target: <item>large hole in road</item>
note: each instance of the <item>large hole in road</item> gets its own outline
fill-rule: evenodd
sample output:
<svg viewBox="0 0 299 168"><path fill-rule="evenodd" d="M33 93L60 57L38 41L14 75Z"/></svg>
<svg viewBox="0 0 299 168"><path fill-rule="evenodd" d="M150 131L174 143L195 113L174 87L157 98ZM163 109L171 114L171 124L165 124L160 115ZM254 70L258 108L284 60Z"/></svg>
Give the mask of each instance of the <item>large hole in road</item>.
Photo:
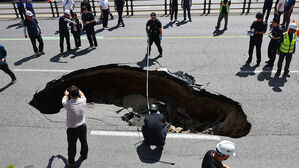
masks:
<svg viewBox="0 0 299 168"><path fill-rule="evenodd" d="M235 138L245 136L249 133L251 126L241 106L238 102L219 94L209 92L200 85L196 84L193 77L187 74L181 72L173 73L166 71L155 70L157 71L149 71L149 92L150 102L159 104L160 112L164 114L169 122L174 126L171 131L178 132L182 132L203 133L227 136ZM121 118L133 126L147 114L146 110L147 108L145 95L146 79L146 71L136 67L132 67L114 64L109 65L99 66L91 68L78 70L63 76L48 83L44 89L36 93L30 103L34 107L44 114L54 114L59 112L62 107L61 100L62 95L65 89L71 85L76 85L84 92L89 102L112 104L131 110Z"/></svg>

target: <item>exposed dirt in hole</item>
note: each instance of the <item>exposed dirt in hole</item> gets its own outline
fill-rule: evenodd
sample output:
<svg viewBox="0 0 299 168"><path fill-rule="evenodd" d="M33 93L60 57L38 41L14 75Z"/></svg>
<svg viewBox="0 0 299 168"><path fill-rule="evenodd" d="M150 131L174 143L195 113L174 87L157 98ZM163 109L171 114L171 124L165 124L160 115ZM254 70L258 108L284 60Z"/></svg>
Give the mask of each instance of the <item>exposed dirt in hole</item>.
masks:
<svg viewBox="0 0 299 168"><path fill-rule="evenodd" d="M209 92L204 89L200 89L202 85L195 84L194 78L187 74L181 72L173 73L162 71L149 71L149 88L150 102L159 104L160 109L161 113L165 114L167 120L175 126L173 132L200 132L225 136L236 137L246 136L250 132L251 125L247 120L247 118L239 103L231 99L219 94ZM42 113L47 114L54 114L59 112L62 107L61 98L65 89L71 85L77 85L86 95L88 102L111 104L129 109L129 112L123 116L123 120L126 120L130 125L140 124L146 112L145 86L146 82L146 71L139 68L112 64L110 65L99 66L91 68L79 70L63 76L59 79L49 82L45 89L36 93L30 104L36 108ZM160 104L159 101L165 103L165 105Z"/></svg>

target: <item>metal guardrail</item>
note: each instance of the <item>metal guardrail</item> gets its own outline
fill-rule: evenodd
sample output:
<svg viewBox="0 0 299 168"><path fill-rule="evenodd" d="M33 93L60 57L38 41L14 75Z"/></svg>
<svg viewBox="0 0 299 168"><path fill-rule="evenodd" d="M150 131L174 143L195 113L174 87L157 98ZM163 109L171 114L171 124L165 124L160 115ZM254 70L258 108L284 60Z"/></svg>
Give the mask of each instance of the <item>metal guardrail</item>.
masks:
<svg viewBox="0 0 299 168"><path fill-rule="evenodd" d="M164 0L164 3L156 4L148 4L142 2L149 2L149 0L125 0L124 12L128 16L132 16L137 13L152 12L152 11L165 13L164 15L170 14L171 10L171 0ZM62 12L61 0L53 0L48 2L36 2L34 5L34 9L37 10L36 15L42 14L43 15L48 15L54 17L58 17ZM220 0L206 0L199 0L203 2L197 3L193 0L191 11L202 12L202 14L207 14L207 15L211 13L211 11L215 11L219 10L219 4ZM250 13L250 9L258 9L262 10L262 5L265 2L252 2L252 0L245 0L242 2L231 2L231 11L238 11L242 14L246 13L246 14ZM12 7L0 7L0 15L16 15L17 18L19 18L19 14L14 2L12 2ZM95 17L100 11L97 0L89 0L93 10ZM82 1L75 0L75 10L80 8L80 2ZM261 7L252 7L252 5L257 5L258 3ZM110 5L115 1L110 0ZM150 9L150 8L157 7L156 9ZM149 9L142 9L148 7ZM180 12L183 9L179 9ZM8 11L7 13L2 11ZM294 7L298 9L299 7ZM296 0L297 3L299 0ZM275 3L272 4L275 6ZM113 10L113 4L112 7Z"/></svg>

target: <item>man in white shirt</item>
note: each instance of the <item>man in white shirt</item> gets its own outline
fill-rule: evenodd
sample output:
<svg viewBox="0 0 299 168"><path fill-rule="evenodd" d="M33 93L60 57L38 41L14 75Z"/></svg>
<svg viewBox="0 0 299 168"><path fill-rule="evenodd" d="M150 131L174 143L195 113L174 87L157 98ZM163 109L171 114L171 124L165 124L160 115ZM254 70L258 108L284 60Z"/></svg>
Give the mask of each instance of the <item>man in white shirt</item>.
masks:
<svg viewBox="0 0 299 168"><path fill-rule="evenodd" d="M71 15L72 17L73 15L73 11L75 7L75 5L74 0L62 0L63 11L68 10L70 11Z"/></svg>
<svg viewBox="0 0 299 168"><path fill-rule="evenodd" d="M286 0L278 0L278 5L277 3L276 9L274 15L275 18L277 18L279 23L280 23L280 17L284 11L285 1Z"/></svg>
<svg viewBox="0 0 299 168"><path fill-rule="evenodd" d="M87 159L88 150L87 137L86 139L87 129L85 121L85 113L86 99L82 91L78 90L80 89L74 85L70 87L64 92L64 96L62 99L62 103L65 108L67 112L67 130L68 152L68 160L66 164L66 165L70 167L74 165L75 163L76 149L76 145L77 139L79 139L81 143L81 149L80 153L81 157L79 157L83 160Z"/></svg>
<svg viewBox="0 0 299 168"><path fill-rule="evenodd" d="M103 16L103 28L107 28L108 24L108 18L109 10L110 6L109 5L108 0L100 0L99 3L101 11L101 13Z"/></svg>

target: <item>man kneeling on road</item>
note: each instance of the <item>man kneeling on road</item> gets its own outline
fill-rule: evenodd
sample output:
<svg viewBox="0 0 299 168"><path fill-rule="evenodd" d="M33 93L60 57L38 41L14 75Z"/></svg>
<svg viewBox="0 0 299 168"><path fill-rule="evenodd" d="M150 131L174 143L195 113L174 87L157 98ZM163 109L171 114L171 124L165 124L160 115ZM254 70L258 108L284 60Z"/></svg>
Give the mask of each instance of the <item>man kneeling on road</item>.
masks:
<svg viewBox="0 0 299 168"><path fill-rule="evenodd" d="M144 145L147 145L145 146L150 147L150 145L154 145L159 148L163 148L165 143L166 137L168 130L168 124L164 115L159 113L157 105L153 104L152 104L150 109L150 113L144 120L145 124L142 128L142 132L144 139Z"/></svg>
<svg viewBox="0 0 299 168"><path fill-rule="evenodd" d="M235 144L229 141L225 140L223 140L216 145L216 150L211 150L206 153L203 159L202 164L202 168L228 168L230 167L221 163L226 160L231 156L235 156Z"/></svg>
<svg viewBox="0 0 299 168"><path fill-rule="evenodd" d="M67 130L68 152L68 160L66 164L67 166L72 167L75 163L76 149L76 145L77 139L79 139L81 143L81 149L80 153L81 157L80 156L81 160L85 160L87 157L88 151L88 147L86 133L87 135L87 129L85 121L85 113L86 99L82 91L80 91L78 87L74 86L72 86L66 90L62 99L62 103L65 108L67 112L67 125L68 129Z"/></svg>

